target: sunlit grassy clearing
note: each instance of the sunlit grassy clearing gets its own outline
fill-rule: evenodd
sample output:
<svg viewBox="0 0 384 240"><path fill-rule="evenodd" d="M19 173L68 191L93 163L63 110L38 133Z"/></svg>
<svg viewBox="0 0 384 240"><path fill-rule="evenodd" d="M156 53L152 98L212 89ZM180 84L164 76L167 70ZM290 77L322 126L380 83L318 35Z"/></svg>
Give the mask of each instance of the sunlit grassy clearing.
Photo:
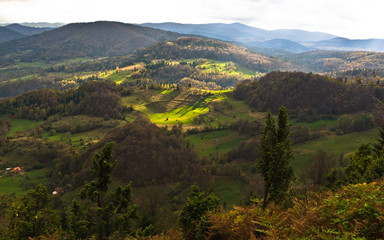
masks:
<svg viewBox="0 0 384 240"><path fill-rule="evenodd" d="M190 103L186 106L180 108L174 109L168 112L148 114L152 122L162 124L179 124L177 123L189 124L193 123L193 119L198 116L208 113L209 111L208 103L216 99L222 100L227 96L220 91L216 91L206 95L201 95L201 99L194 102ZM145 113L146 109L142 108Z"/></svg>
<svg viewBox="0 0 384 240"><path fill-rule="evenodd" d="M190 124L193 122L193 118L206 113L209 111L209 108L203 104L199 101L188 105L181 108L175 109L168 112L162 113L148 114L148 115L153 123L168 124L178 124L176 123Z"/></svg>
<svg viewBox="0 0 384 240"><path fill-rule="evenodd" d="M172 89L168 89L161 91L161 94L166 95L170 95L177 94L177 92Z"/></svg>
<svg viewBox="0 0 384 240"><path fill-rule="evenodd" d="M201 69L203 73L209 73L213 72L222 73L229 75L236 75L241 76L244 78L250 78L254 76L250 74L248 74L252 72L243 67L240 69L244 71L239 71L238 67L236 64L229 62L218 61L212 60L207 60L206 62L197 66L197 68Z"/></svg>
<svg viewBox="0 0 384 240"><path fill-rule="evenodd" d="M132 71L121 71L115 72L117 71L113 72L113 73L106 76L105 79L115 82L118 84L120 84L125 80L129 80L131 76Z"/></svg>

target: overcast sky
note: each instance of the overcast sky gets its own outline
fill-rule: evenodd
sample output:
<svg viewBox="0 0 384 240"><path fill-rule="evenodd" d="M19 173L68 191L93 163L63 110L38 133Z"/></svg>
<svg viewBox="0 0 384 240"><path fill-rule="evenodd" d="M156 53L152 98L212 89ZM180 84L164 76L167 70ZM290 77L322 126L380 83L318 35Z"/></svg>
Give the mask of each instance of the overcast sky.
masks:
<svg viewBox="0 0 384 240"><path fill-rule="evenodd" d="M0 0L0 23L27 22L61 22L65 23L78 22L87 22L101 20L110 20L128 23L161 22L198 23L227 23L240 22L252 26L267 29L299 29L326 32L339 36L357 39L378 38L384 39L384 0L187 0L110 0L106 1L96 0Z"/></svg>

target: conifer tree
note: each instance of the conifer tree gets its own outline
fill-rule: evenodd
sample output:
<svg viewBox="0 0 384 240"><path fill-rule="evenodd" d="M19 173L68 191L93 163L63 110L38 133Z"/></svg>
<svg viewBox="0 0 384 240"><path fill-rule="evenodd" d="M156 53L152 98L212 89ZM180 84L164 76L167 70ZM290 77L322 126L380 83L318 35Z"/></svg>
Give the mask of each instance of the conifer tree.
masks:
<svg viewBox="0 0 384 240"><path fill-rule="evenodd" d="M136 206L131 206L132 199L131 192L131 183L124 187L118 186L115 191L109 193L108 188L111 182L111 173L116 164L116 161L112 162L111 160L112 156L113 143L107 143L103 148L101 154L97 153L96 154L93 160L93 168L90 172L94 175L95 180L85 184L84 188L80 194L81 198L89 201L88 205L84 207L86 214L90 216L89 227L95 229L86 229L87 223L84 219L79 219L76 213L83 211L76 202L73 203L72 214L74 219L78 219L80 220L76 223L82 226L81 233L78 233L79 236L84 237L84 233L89 232L97 233L97 239L104 239L105 237L109 237L113 234L117 234L123 236L129 234L131 230L131 221L136 215Z"/></svg>
<svg viewBox="0 0 384 240"><path fill-rule="evenodd" d="M269 111L265 123L266 124L260 141L260 149L261 157L257 162L257 168L259 173L261 174L264 181L264 194L262 207L265 209L270 202L279 202L283 200L289 187L290 183L294 178L293 168L290 165L290 161L294 159L293 152L291 148L290 129L288 122L288 116L286 108L282 106L279 108L278 121L277 127L275 120Z"/></svg>
<svg viewBox="0 0 384 240"><path fill-rule="evenodd" d="M193 185L190 192L185 204L180 214L178 221L183 233L185 239L190 240L199 239L203 239L207 227L204 220L205 215L208 211L213 210L218 208L220 204L220 200L212 193L208 194L208 196L205 196L204 192L200 192L198 185Z"/></svg>

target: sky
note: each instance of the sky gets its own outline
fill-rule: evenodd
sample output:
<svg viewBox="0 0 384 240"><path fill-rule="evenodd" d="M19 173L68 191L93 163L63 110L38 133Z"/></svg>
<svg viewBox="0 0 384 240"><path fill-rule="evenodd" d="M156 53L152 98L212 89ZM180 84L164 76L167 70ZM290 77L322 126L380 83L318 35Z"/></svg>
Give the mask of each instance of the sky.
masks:
<svg viewBox="0 0 384 240"><path fill-rule="evenodd" d="M126 23L167 22L192 23L228 23L239 22L251 26L270 30L277 29L300 29L310 31L317 31L329 33L339 36L355 39L379 38L384 39L384 0L187 0L110 0L106 1L96 0L0 0L0 23L45 22L59 22L63 23L82 22L89 22L101 20L118 21Z"/></svg>

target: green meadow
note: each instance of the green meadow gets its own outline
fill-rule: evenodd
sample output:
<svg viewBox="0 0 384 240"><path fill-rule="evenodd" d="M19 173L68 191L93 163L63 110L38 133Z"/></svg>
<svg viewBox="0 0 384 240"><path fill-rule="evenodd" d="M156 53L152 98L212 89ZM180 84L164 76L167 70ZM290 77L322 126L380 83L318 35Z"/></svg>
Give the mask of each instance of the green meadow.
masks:
<svg viewBox="0 0 384 240"><path fill-rule="evenodd" d="M5 115L1 115L0 118L1 121L9 121L11 125L10 131L8 132L7 136L13 136L14 134L23 132L31 130L35 128L44 123L44 121L35 121L24 119L16 119L9 117Z"/></svg>
<svg viewBox="0 0 384 240"><path fill-rule="evenodd" d="M317 151L321 149L325 151L329 154L333 153L337 155L353 152L357 150L361 144L365 144L375 142L378 135L378 128L374 128L369 130L342 135L335 135L320 137L320 138L308 141L301 144L294 145L293 147L295 154L295 159L292 164L297 174L306 164L308 164L315 155Z"/></svg>
<svg viewBox="0 0 384 240"><path fill-rule="evenodd" d="M215 153L222 154L229 151L234 147L239 146L242 142L246 140L246 137L242 136L235 132L230 130L219 130L217 131L204 132L192 134L187 135L186 139L188 140L195 146L196 150L200 156L208 156Z"/></svg>
<svg viewBox="0 0 384 240"><path fill-rule="evenodd" d="M13 193L18 196L24 194L26 190L30 189L33 185L42 184L46 183L47 179L46 175L48 171L47 169L38 169L40 170L35 170L27 172L22 175L8 175L5 171L1 171L0 174L0 195L7 194L11 194Z"/></svg>

